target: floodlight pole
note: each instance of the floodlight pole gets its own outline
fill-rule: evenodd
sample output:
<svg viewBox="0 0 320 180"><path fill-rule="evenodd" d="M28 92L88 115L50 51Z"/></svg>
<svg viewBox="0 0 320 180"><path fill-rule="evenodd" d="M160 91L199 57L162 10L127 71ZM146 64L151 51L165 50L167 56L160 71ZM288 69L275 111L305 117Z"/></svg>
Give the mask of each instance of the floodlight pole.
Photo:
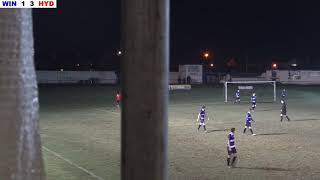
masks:
<svg viewBox="0 0 320 180"><path fill-rule="evenodd" d="M121 158L121 180L168 180L167 167L168 163L167 158L167 137L168 115L167 111L168 99L168 73L169 51L169 0L122 0L122 43L123 55L121 60L122 96L123 94L121 113L122 117Z"/></svg>
<svg viewBox="0 0 320 180"><path fill-rule="evenodd" d="M40 137L38 130L38 122L39 118L38 111L38 99L37 86L33 58L34 53L33 44L32 13L31 9L1 9L0 14L0 119L0 179L9 180L45 180L41 148Z"/></svg>

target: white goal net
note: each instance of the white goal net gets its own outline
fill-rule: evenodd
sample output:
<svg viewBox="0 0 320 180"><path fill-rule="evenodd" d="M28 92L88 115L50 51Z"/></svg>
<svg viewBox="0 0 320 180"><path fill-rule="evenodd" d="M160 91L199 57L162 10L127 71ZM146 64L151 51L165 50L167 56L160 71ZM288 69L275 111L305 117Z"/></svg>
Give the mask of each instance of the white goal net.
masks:
<svg viewBox="0 0 320 180"><path fill-rule="evenodd" d="M256 93L258 103L259 102L275 102L276 100L276 82L274 81L236 81L232 82L225 82L224 85L224 90L225 102L235 101L236 97L236 92L239 88L240 94L241 102L250 102L250 100L252 93Z"/></svg>

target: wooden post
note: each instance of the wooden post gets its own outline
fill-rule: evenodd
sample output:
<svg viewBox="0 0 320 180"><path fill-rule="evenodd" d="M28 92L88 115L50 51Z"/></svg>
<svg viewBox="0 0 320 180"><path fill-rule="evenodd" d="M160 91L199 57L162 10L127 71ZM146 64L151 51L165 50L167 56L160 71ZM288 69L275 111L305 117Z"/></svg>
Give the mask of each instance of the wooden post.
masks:
<svg viewBox="0 0 320 180"><path fill-rule="evenodd" d="M30 9L2 9L0 12L0 145L0 179L9 180L45 180L40 140L38 130L38 101L37 86L33 58L34 53L33 44L32 13Z"/></svg>
<svg viewBox="0 0 320 180"><path fill-rule="evenodd" d="M169 0L122 0L122 34L123 54L121 62L122 92L123 97L122 106L122 149L121 172L122 180L167 180L167 127L168 115L167 111L168 99L168 73L169 51Z"/></svg>

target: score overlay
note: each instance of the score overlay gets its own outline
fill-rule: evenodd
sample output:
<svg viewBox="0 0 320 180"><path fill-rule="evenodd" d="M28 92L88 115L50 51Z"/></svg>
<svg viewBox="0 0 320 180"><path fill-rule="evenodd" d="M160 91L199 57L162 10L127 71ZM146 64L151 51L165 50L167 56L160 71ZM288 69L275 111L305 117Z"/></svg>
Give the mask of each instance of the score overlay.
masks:
<svg viewBox="0 0 320 180"><path fill-rule="evenodd" d="M57 8L57 0L0 0L0 8Z"/></svg>

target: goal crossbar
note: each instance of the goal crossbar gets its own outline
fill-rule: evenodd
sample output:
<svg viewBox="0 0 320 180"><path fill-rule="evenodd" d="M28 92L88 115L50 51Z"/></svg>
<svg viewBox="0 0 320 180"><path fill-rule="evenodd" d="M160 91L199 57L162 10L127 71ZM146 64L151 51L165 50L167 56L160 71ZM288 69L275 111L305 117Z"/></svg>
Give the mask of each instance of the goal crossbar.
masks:
<svg viewBox="0 0 320 180"><path fill-rule="evenodd" d="M225 82L225 84L259 84L270 83L274 83L277 81L233 81L231 82Z"/></svg>

